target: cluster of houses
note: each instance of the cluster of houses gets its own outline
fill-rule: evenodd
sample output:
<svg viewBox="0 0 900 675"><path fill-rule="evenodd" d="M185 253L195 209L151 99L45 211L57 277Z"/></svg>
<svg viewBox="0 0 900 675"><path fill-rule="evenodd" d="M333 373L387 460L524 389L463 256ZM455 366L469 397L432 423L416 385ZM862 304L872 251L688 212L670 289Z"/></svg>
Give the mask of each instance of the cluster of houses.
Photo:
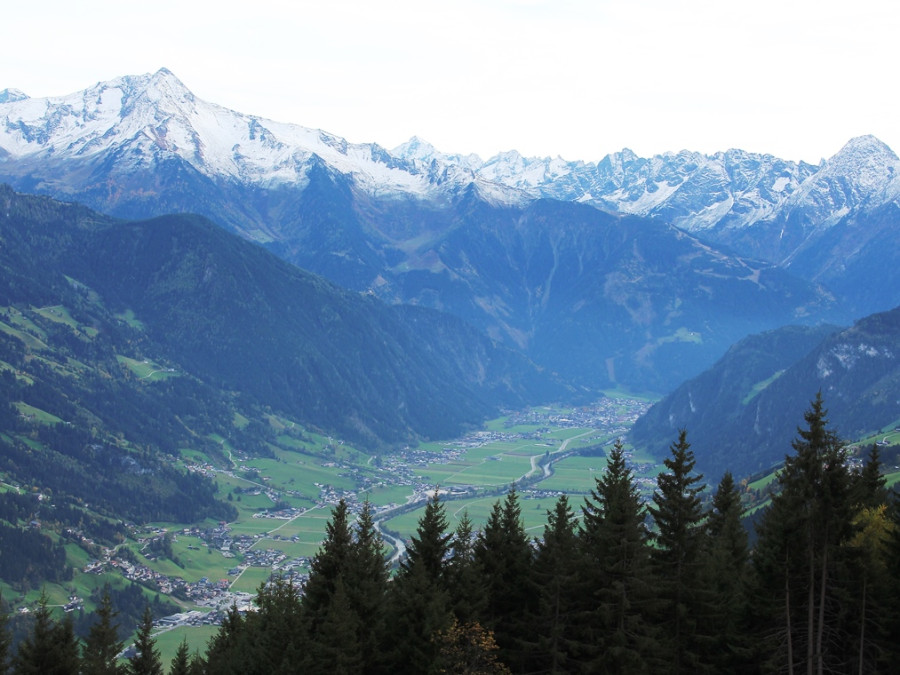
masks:
<svg viewBox="0 0 900 675"><path fill-rule="evenodd" d="M622 397L612 398L606 397L590 405L577 407L562 414L555 411L536 408L514 413L507 418L506 426L511 427L519 425L536 425L557 428L590 427L602 430L604 435L624 436L638 418L646 412L652 404L648 401L634 398Z"/></svg>
<svg viewBox="0 0 900 675"><path fill-rule="evenodd" d="M109 554L102 559L91 561L82 570L87 573L100 574L114 569L119 571L124 578L145 585L156 588L164 594L186 594L187 583L179 577L172 577L156 571L145 565L136 564Z"/></svg>
<svg viewBox="0 0 900 675"><path fill-rule="evenodd" d="M274 570L283 570L288 571L294 569L306 567L310 561L304 557L296 557L289 560L288 556L281 550L273 548L263 549L259 548L247 550L244 554L244 566L268 568Z"/></svg>

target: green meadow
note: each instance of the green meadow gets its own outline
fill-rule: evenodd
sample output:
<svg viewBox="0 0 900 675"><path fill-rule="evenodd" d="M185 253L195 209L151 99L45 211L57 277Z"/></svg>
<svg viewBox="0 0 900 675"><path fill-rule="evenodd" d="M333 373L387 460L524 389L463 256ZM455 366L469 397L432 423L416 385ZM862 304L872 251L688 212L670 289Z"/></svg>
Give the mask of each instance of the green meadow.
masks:
<svg viewBox="0 0 900 675"><path fill-rule="evenodd" d="M159 381L172 377L178 377L179 373L147 359L138 360L121 355L116 356L119 363L125 366L139 379L151 382Z"/></svg>
<svg viewBox="0 0 900 675"><path fill-rule="evenodd" d="M42 424L56 424L63 421L58 417L38 408L22 402L16 402L14 404L20 414L29 417Z"/></svg>
<svg viewBox="0 0 900 675"><path fill-rule="evenodd" d="M98 334L95 327L81 325L72 317L68 309L61 304L56 306L39 308L31 310L46 319L69 326L76 332L82 332L90 337L94 337Z"/></svg>
<svg viewBox="0 0 900 675"><path fill-rule="evenodd" d="M179 626L163 630L154 634L157 648L160 654L160 659L163 665L163 672L169 672L170 664L183 640L187 642L191 654L198 653L205 654L209 640L218 632L218 626L204 625L201 626Z"/></svg>
<svg viewBox="0 0 900 675"><path fill-rule="evenodd" d="M477 487L493 487L507 485L523 477L535 475L540 469L532 470L532 457L537 461L546 454L552 454L564 445L571 450L597 443L598 430L586 428L563 428L537 434L538 425L526 425L526 433L536 437L492 441L465 449L459 458L449 462L437 461L424 467L416 467L415 472L420 479L435 485L471 485ZM514 433L506 428L505 433Z"/></svg>
<svg viewBox="0 0 900 675"><path fill-rule="evenodd" d="M180 577L189 582L194 583L205 577L209 579L219 579L227 577L227 570L234 566L233 559L225 558L220 551L208 548L201 538L183 535L173 537L172 545L173 553L178 563L166 558L160 558L151 562L139 554L138 560L164 574L175 577Z"/></svg>
<svg viewBox="0 0 900 675"><path fill-rule="evenodd" d="M573 455L553 463L553 474L539 483L541 489L581 494L589 492L595 485L595 479L600 477L606 466L606 456L583 456Z"/></svg>
<svg viewBox="0 0 900 675"><path fill-rule="evenodd" d="M404 504L411 493L410 487L405 485L392 485L385 484L381 485L377 485L364 491L363 498L368 498L371 504L377 507L386 506L394 504Z"/></svg>
<svg viewBox="0 0 900 675"><path fill-rule="evenodd" d="M531 472L531 455L520 455L504 452L497 452L489 455L480 460L469 463L436 464L414 471L422 480L435 485L472 485L478 487L485 487L507 485Z"/></svg>
<svg viewBox="0 0 900 675"><path fill-rule="evenodd" d="M231 590L237 592L255 593L260 586L268 581L272 573L271 569L260 567L247 567L232 583Z"/></svg>

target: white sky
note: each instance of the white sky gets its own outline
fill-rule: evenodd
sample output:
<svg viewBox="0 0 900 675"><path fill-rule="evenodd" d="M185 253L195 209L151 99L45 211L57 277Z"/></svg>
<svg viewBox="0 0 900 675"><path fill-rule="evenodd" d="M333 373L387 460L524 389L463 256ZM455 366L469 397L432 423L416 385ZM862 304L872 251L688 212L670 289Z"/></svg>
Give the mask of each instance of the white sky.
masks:
<svg viewBox="0 0 900 675"><path fill-rule="evenodd" d="M734 147L814 163L837 152L851 137L872 133L900 153L899 74L900 4L894 0L540 0L159 0L137 3L130 0L28 0L6 5L0 30L0 88L15 87L34 97L64 95L121 75L151 72L167 66L197 97L246 113L325 130L354 142L377 142L389 150L415 134L447 153L476 153L485 158L512 148L527 156L557 156L594 161L625 146L644 156L682 148L709 153Z"/></svg>

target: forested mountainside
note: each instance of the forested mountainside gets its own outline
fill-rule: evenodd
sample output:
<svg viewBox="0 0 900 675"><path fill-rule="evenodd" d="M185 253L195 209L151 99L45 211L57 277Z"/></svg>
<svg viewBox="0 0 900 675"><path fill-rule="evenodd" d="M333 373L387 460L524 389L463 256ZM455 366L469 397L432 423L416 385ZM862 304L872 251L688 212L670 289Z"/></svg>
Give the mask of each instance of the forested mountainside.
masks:
<svg viewBox="0 0 900 675"><path fill-rule="evenodd" d="M636 423L630 436L633 442L654 452L662 451L673 434L683 427L689 431L699 452L700 470L715 479L728 469L741 476L767 469L784 458L783 438L790 435L796 426L792 413L819 390L829 400L830 420L842 437L850 439L893 429L900 421L900 307L869 316L844 329L824 325L816 328L788 327L749 337L735 345L714 367L684 384L656 404Z"/></svg>
<svg viewBox="0 0 900 675"><path fill-rule="evenodd" d="M25 586L66 576L61 544L26 525L31 522L110 546L122 539L128 524L162 521L186 523L232 519L235 508L217 496L215 482L181 460L188 449L229 464L228 447L248 456L271 456L278 430L269 423L275 413L295 424L382 447L427 437L453 435L503 406L572 394L521 357L498 346L457 319L420 308L389 307L374 298L339 289L198 218L173 217L138 223L113 220L80 206L17 194L5 186L0 191L0 460L9 512L0 517L0 579ZM19 493L22 487L47 500Z"/></svg>
<svg viewBox="0 0 900 675"><path fill-rule="evenodd" d="M424 309L388 307L375 298L344 290L292 266L197 217L176 216L135 223L114 221L77 207L4 191L4 302L13 312L61 303L68 311L92 311L113 328L97 331L99 341L119 339L135 347L212 386L236 392L250 401L284 410L301 421L366 442L396 442L453 433L502 406L565 394L565 390L522 358L496 346L459 321ZM71 339L65 322L58 322L57 331ZM87 352L93 343L91 336L80 336ZM117 316L134 317L127 329ZM116 333L131 330L126 341Z"/></svg>

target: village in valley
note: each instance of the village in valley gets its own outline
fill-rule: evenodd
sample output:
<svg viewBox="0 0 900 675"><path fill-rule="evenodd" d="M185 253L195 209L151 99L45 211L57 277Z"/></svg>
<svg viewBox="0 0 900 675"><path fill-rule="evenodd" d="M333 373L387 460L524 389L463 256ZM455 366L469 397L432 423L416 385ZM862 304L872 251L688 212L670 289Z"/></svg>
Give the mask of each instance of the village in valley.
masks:
<svg viewBox="0 0 900 675"><path fill-rule="evenodd" d="M185 610L156 620L158 629L219 624L230 607L249 610L257 586L276 576L303 585L332 507L343 498L352 513L359 513L367 499L387 551L395 560L425 503L437 488L456 514L465 506L476 521L487 505L515 485L525 504L534 502L535 508L526 508L525 517L536 537L552 500L562 493L586 494L605 463L605 450L625 435L632 424L651 404L644 399L619 396L604 398L592 405L566 409L538 408L512 412L481 429L454 440L425 444L367 457L330 438L318 468L336 478L315 480L308 484L318 492L311 496L291 485L288 479L255 458L242 456L238 447L231 452L232 466L217 466L209 461L186 461L187 469L215 478L240 506L238 521L182 525L131 526L129 542L108 549L84 540L83 547L99 552L80 571L93 575L113 574L179 601ZM660 467L653 460L630 461L637 481L650 485ZM81 607L81 600L74 595L65 609L71 611ZM561 477L569 472L583 475L576 481Z"/></svg>

